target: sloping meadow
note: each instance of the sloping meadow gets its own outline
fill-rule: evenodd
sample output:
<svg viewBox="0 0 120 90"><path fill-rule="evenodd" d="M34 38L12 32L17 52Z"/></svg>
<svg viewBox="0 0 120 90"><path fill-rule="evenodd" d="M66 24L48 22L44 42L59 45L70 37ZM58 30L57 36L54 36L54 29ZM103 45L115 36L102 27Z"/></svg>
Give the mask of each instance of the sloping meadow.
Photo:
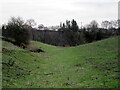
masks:
<svg viewBox="0 0 120 90"><path fill-rule="evenodd" d="M118 38L120 37L113 37L111 38L91 43L78 46L74 47L57 47L45 44L39 42L31 41L31 45L29 46L33 46L39 48L40 48L45 51L43 52L38 53L34 52L31 52L27 50L22 49L10 43L3 41L3 51L1 52L3 56L2 57L2 63L3 83L3 87L6 88L58 88L117 88L118 86L118 82L120 78L118 75L120 71L119 72L118 65Z"/></svg>

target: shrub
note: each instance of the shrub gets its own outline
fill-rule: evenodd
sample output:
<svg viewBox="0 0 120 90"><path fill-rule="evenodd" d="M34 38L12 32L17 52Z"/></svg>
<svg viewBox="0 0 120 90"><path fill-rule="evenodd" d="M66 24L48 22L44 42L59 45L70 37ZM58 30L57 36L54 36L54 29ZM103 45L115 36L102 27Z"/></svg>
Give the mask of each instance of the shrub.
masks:
<svg viewBox="0 0 120 90"><path fill-rule="evenodd" d="M6 26L6 29L3 29L3 32L5 32L5 37L14 39L15 40L15 44L20 45L18 46L24 45L28 45L30 41L31 32L30 31L31 27L25 23L24 22L22 18L18 17L19 18L12 17ZM3 34L4 36L4 33Z"/></svg>

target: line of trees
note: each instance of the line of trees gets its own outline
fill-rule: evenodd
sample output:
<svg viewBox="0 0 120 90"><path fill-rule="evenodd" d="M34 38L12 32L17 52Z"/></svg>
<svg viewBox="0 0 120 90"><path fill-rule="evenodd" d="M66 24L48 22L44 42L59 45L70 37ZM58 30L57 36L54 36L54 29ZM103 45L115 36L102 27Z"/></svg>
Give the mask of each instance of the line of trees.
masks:
<svg viewBox="0 0 120 90"><path fill-rule="evenodd" d="M58 46L74 46L82 44L88 43L99 40L110 37L111 36L119 35L118 34L118 29L114 26L110 28L109 24L107 25L106 25L106 21L102 22L102 24L104 27L105 28L100 28L98 27L98 23L94 20L90 22L90 24L85 27L84 27L80 29L78 26L77 22L73 19L72 21L66 20L66 22L64 23L60 23L60 29L59 27L58 31L43 30L44 31L40 30L38 31L34 29L32 30L33 40L39 41L41 42L50 44ZM108 27L109 25L109 29ZM107 26L107 29L106 27Z"/></svg>
<svg viewBox="0 0 120 90"><path fill-rule="evenodd" d="M102 23L102 27L104 28L99 28L98 25L97 21L94 20L90 22L87 26L79 28L78 24L77 23L74 19L72 21L66 20L66 22L64 23L60 23L60 29L59 27L58 31L44 30L38 30L35 28L32 27L36 25L36 24L34 20L32 19L30 19L25 22L22 18L18 17L17 18L13 17L11 17L7 24L2 26L2 35L5 37L14 41L16 45L23 46L27 46L30 42L30 40L40 41L41 42L57 46L74 46L82 44L88 43L99 40L113 36L118 35L118 29L116 28L118 24L118 22L116 21L103 21ZM39 28L43 28L43 25L40 25Z"/></svg>

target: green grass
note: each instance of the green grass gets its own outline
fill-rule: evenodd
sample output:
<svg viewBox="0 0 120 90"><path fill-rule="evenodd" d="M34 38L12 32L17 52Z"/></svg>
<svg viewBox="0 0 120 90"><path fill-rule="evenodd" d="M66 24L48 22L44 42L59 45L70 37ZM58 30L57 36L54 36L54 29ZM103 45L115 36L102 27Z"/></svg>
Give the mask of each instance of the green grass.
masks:
<svg viewBox="0 0 120 90"><path fill-rule="evenodd" d="M43 53L35 53L24 50L10 43L3 41L3 48L5 48L9 50L14 50L11 52L6 52L1 55L3 55L3 59L2 59L4 63L3 66L3 87L18 88L117 88L118 86L118 81L120 78L118 75L119 70L117 65L118 61L118 37L113 37L111 38L87 44L74 47L67 47L65 48L61 47L57 47L33 41L31 42L31 46L41 47L45 52ZM15 63L11 66L8 64L13 61Z"/></svg>

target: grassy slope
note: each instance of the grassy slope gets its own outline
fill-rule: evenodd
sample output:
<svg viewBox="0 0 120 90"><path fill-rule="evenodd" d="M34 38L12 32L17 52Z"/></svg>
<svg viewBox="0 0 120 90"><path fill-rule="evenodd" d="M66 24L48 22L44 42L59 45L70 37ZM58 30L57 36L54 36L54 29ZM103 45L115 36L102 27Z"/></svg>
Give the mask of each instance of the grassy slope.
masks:
<svg viewBox="0 0 120 90"><path fill-rule="evenodd" d="M3 54L3 63L7 63L12 60L12 61L16 61L15 62L13 66L6 65L8 64L3 64L3 87L7 87L28 88L35 87L39 88L43 87L66 88L70 87L70 88L74 87L81 88L105 88L110 87L108 88L113 88L118 86L118 76L117 60L118 60L117 56L117 52L118 46L117 41L118 37L113 37L115 38L111 38L104 40L100 41L89 44L78 46L77 47L65 48L57 47L37 42L32 42L31 45L35 46L40 47L46 52L42 53L35 53L27 51L15 46L10 43L3 41L3 47L8 49L11 50L15 50L11 53L7 52Z"/></svg>

